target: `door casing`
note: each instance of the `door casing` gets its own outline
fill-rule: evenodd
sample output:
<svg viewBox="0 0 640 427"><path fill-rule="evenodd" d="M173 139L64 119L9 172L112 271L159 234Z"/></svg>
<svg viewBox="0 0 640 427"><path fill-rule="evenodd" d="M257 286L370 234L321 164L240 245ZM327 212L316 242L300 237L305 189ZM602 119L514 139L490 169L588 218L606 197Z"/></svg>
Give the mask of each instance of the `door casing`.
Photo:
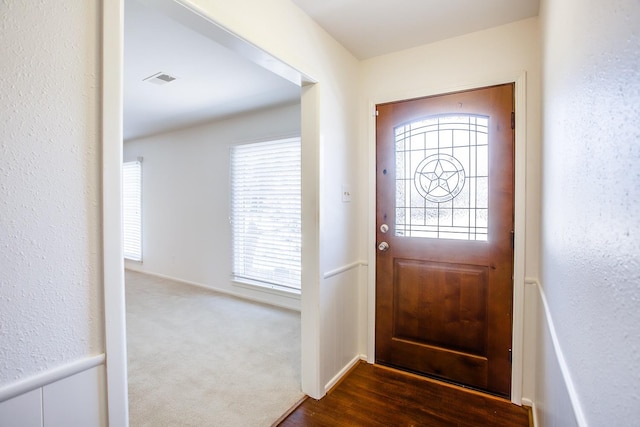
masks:
<svg viewBox="0 0 640 427"><path fill-rule="evenodd" d="M483 80L455 87L437 87L396 94L390 94L388 98L370 99L368 109L370 111L368 127L368 185L368 247L367 257L369 261L368 267L367 302L367 362L375 363L375 313L376 259L376 143L375 139L376 131L375 106L379 104L454 92L507 83L515 83L515 154L514 171L515 177L514 210L515 215L514 228L515 245L514 250L513 312L512 353L511 402L522 405L523 359L525 261L525 243L526 207L525 203L526 153L526 71L516 75L498 76L494 79Z"/></svg>

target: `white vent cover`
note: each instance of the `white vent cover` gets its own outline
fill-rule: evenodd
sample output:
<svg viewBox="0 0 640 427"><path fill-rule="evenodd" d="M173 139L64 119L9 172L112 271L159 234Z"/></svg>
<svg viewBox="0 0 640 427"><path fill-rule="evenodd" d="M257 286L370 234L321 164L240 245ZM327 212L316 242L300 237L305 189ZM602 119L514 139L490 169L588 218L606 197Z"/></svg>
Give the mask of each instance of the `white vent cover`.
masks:
<svg viewBox="0 0 640 427"><path fill-rule="evenodd" d="M162 72L158 72L142 80L154 84L161 85L172 82L172 81L176 80L176 77L170 75Z"/></svg>

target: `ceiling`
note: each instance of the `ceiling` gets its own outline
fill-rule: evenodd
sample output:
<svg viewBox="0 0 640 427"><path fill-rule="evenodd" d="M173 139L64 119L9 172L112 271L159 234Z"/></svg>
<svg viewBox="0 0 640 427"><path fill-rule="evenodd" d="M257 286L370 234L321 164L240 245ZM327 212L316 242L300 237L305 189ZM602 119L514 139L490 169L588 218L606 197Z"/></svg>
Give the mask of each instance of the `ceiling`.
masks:
<svg viewBox="0 0 640 427"><path fill-rule="evenodd" d="M245 112L299 101L300 92L299 86L238 55L209 37L170 18L159 9L146 5L154 3L147 0L125 0L123 93L124 97L124 140L128 140L181 128ZM364 59L500 25L538 15L539 0L403 0L291 0L358 58ZM176 77L174 81L162 85L154 84L143 80L157 73L163 73Z"/></svg>
<svg viewBox="0 0 640 427"><path fill-rule="evenodd" d="M135 0L125 0L123 92L123 135L125 141L189 126L245 112L300 101L300 87L231 51L208 37L190 29L149 6ZM159 86L144 79L157 73L165 73L177 78L173 81Z"/></svg>
<svg viewBox="0 0 640 427"><path fill-rule="evenodd" d="M538 15L539 0L357 0L292 0L299 7L359 59L365 59L505 24Z"/></svg>

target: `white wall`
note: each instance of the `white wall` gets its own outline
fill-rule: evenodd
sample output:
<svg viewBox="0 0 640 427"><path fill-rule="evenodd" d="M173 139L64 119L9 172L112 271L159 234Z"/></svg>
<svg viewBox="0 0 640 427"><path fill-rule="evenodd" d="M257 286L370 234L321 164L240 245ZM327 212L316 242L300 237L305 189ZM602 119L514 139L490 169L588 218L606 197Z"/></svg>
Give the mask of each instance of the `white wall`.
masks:
<svg viewBox="0 0 640 427"><path fill-rule="evenodd" d="M300 310L299 299L271 294L232 285L231 277L232 245L229 219L230 207L230 184L229 149L234 144L300 136L300 105L296 104L244 115L176 131L129 141L124 143L124 161L131 161L143 156L143 228L143 263L127 261L126 267L130 269L173 278L202 285L229 293Z"/></svg>
<svg viewBox="0 0 640 427"><path fill-rule="evenodd" d="M354 292L348 270L331 278L331 286L325 283L324 274L358 263L361 259L358 244L362 212L359 208L361 193L356 185L358 154L357 95L359 90L358 61L289 0L242 0L231 2L224 0L195 0L191 2L221 25L297 69L318 82L316 86L305 88L302 99L303 125L303 211L312 215L303 218L303 229L307 228L307 245L303 240L303 261L308 263L303 274L302 320L303 332L303 390L315 398L324 394L324 388L339 371L344 359L343 354L350 354L349 360L358 355L356 347L344 347L344 341L330 332L327 325L336 323L338 334L348 336L355 335L364 326L358 323L358 310L353 307L342 308L337 305L339 301L353 299ZM343 203L341 197L343 183L355 189L351 203ZM306 109L312 112L313 117L304 117ZM305 193L310 197L304 203Z"/></svg>
<svg viewBox="0 0 640 427"><path fill-rule="evenodd" d="M640 4L637 0L542 1L541 16L544 79L543 210L541 252L542 273L541 284L548 300L550 317L555 325L558 339L556 354L564 357L568 368L561 376L546 375L540 379L537 397L543 426L567 425L556 421L560 414L573 412L579 425L631 425L638 419L640 395L640 336L638 332L640 291L640 34ZM552 392L562 384L574 388L571 401L554 399ZM539 354L544 363L552 364L554 355Z"/></svg>
<svg viewBox="0 0 640 427"><path fill-rule="evenodd" d="M363 89L361 105L361 128L364 136L361 151L369 153L369 163L364 167L370 171L375 163L375 123L372 114L374 104L514 81L526 71L526 109L525 126L526 147L525 242L525 276L538 277L538 265L540 186L540 110L541 80L538 18L531 18L526 20L378 57L363 61ZM533 363L524 366L523 395L516 398L533 396L535 373ZM370 212L375 212L374 175L361 175L364 182L360 187L371 186ZM524 287L524 283L516 283L515 286ZM521 337L523 331L516 331ZM372 252L371 263L375 259Z"/></svg>
<svg viewBox="0 0 640 427"><path fill-rule="evenodd" d="M102 307L101 262L100 101L100 1L77 2L68 0L35 3L21 0L0 3L0 115L2 122L0 129L0 393L7 397L19 385L68 363L74 363L104 352Z"/></svg>

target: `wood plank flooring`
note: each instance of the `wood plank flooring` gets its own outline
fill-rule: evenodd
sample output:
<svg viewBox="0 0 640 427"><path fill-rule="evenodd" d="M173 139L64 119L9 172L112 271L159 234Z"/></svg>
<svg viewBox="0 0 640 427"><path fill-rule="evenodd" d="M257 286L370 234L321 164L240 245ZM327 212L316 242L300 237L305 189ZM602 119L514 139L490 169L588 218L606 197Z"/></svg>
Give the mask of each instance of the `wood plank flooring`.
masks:
<svg viewBox="0 0 640 427"><path fill-rule="evenodd" d="M482 426L529 427L529 409L512 404L507 400L384 367L361 362L348 375L343 381L321 400L307 399L276 426L286 427L302 426L309 427L334 426L423 426L444 427L459 426L469 427Z"/></svg>

